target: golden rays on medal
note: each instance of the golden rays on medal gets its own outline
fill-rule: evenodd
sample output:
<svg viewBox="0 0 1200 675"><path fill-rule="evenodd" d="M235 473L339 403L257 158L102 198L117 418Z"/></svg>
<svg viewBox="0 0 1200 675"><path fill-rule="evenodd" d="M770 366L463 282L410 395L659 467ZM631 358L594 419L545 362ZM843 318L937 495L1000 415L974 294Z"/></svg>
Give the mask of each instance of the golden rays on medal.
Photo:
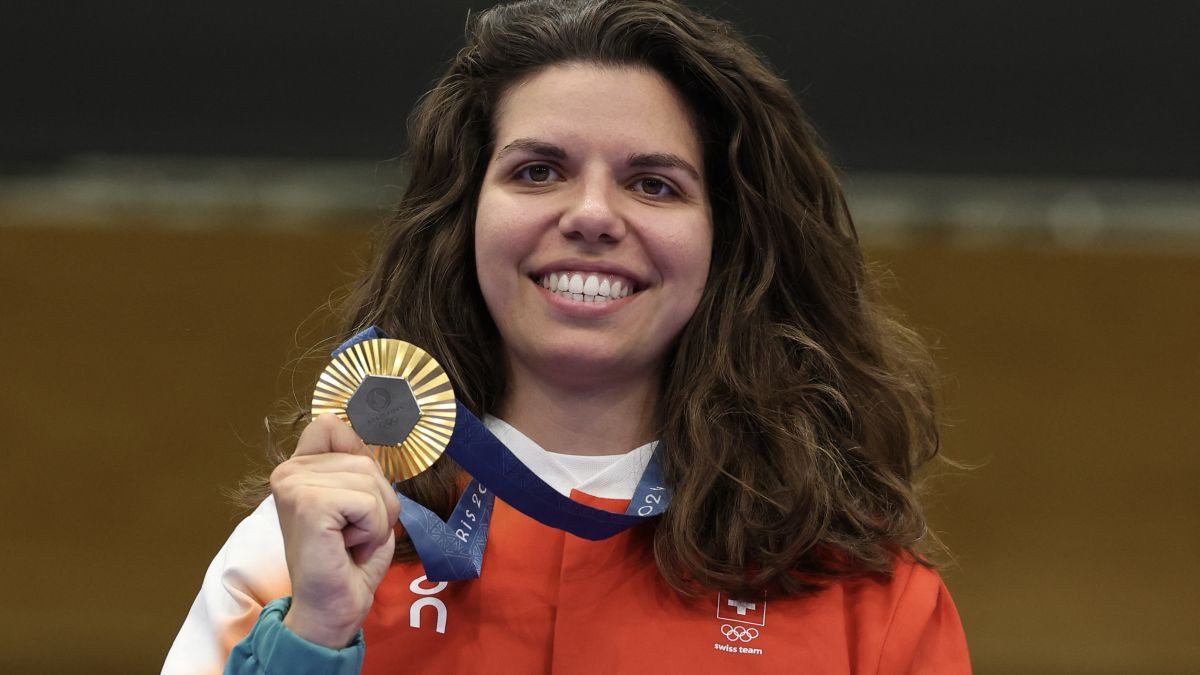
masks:
<svg viewBox="0 0 1200 675"><path fill-rule="evenodd" d="M311 410L314 418L322 414L331 413L348 422L371 449L386 478L394 482L408 479L429 468L445 451L454 429L456 414L456 404L452 386L443 368L425 351L404 341L392 339L371 339L354 344L336 356L320 376L313 395Z"/></svg>

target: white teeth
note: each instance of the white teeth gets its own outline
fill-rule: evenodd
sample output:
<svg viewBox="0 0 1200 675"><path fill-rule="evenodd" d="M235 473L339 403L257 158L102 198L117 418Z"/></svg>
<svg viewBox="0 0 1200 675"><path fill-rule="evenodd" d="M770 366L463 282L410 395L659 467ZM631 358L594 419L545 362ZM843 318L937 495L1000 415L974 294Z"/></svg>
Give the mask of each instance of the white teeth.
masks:
<svg viewBox="0 0 1200 675"><path fill-rule="evenodd" d="M603 302L628 297L633 291L633 287L619 278L613 279L605 275L577 273L563 273L553 272L541 277L540 286L571 300L586 302Z"/></svg>

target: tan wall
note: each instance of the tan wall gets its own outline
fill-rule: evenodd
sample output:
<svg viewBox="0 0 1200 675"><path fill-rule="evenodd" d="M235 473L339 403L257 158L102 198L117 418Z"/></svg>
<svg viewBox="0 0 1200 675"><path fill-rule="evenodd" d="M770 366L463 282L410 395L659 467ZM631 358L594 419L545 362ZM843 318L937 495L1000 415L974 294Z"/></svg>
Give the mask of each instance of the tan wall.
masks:
<svg viewBox="0 0 1200 675"><path fill-rule="evenodd" d="M221 494L261 457L261 418L294 384L282 367L304 347L321 335L320 307L352 269L363 234L181 233L0 228L0 347L4 362L0 414L4 443L3 535L0 672L156 672L210 559L237 519ZM948 454L982 467L941 481L932 519L958 558L944 573L961 607L979 673L1200 672L1200 643L1195 616L1200 588L1191 567L1200 557L1200 502L1190 487L1200 468L1198 445L1200 256L1058 253L1029 250L957 250L930 246L872 252L894 270L900 284L894 295L916 325L939 344L952 426L945 437ZM304 400L316 360L303 364L294 391Z"/></svg>

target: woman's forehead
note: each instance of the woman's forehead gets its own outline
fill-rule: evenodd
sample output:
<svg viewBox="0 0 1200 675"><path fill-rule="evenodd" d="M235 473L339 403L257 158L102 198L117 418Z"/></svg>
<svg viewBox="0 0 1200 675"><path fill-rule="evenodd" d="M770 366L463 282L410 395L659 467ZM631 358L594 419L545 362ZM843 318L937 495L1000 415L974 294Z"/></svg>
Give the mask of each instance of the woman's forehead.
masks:
<svg viewBox="0 0 1200 675"><path fill-rule="evenodd" d="M653 70L635 66L615 66L574 63L547 67L517 83L504 94L496 110L495 126L497 151L520 139L536 139L562 147L624 149L633 152L659 152L680 155L698 166L702 158L700 141L691 112L683 98L667 80Z"/></svg>

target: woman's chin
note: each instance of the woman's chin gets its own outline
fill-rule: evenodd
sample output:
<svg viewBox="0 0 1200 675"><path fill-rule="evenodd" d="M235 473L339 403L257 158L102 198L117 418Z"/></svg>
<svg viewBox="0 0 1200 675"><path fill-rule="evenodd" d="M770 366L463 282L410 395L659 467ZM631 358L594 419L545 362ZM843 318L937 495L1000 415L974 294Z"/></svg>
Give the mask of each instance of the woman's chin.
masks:
<svg viewBox="0 0 1200 675"><path fill-rule="evenodd" d="M639 355L599 349L550 349L540 350L535 357L520 360L531 377L553 384L570 385L610 383L615 386L626 380L631 384L643 380L654 371L654 367Z"/></svg>

